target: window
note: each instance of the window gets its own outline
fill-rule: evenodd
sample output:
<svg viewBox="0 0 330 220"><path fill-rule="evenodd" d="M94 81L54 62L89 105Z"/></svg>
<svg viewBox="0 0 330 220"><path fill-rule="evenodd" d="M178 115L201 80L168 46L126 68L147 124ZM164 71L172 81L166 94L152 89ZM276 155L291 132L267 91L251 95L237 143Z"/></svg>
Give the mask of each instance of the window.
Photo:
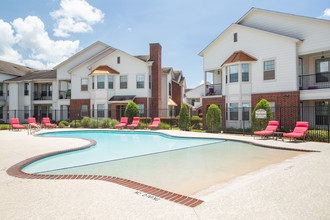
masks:
<svg viewBox="0 0 330 220"><path fill-rule="evenodd" d="M238 103L230 103L230 120L238 120Z"/></svg>
<svg viewBox="0 0 330 220"><path fill-rule="evenodd" d="M104 106L105 108L104 104L98 104L97 107L97 117L104 117Z"/></svg>
<svg viewBox="0 0 330 220"><path fill-rule="evenodd" d="M41 96L47 96L47 84L42 84L42 89Z"/></svg>
<svg viewBox="0 0 330 220"><path fill-rule="evenodd" d="M144 88L144 75L137 75L137 85L136 83L137 88Z"/></svg>
<svg viewBox="0 0 330 220"><path fill-rule="evenodd" d="M3 106L0 106L0 120L4 119L3 118Z"/></svg>
<svg viewBox="0 0 330 220"><path fill-rule="evenodd" d="M127 81L128 77L126 76L120 76L120 89L127 89Z"/></svg>
<svg viewBox="0 0 330 220"><path fill-rule="evenodd" d="M237 42L237 33L234 33L233 37L234 35L234 42Z"/></svg>
<svg viewBox="0 0 330 220"><path fill-rule="evenodd" d="M94 110L94 103L92 106L92 117L96 116L95 115Z"/></svg>
<svg viewBox="0 0 330 220"><path fill-rule="evenodd" d="M3 83L0 83L0 96L3 96Z"/></svg>
<svg viewBox="0 0 330 220"><path fill-rule="evenodd" d="M328 58L326 59L317 59L315 62L316 82L329 82L330 63L330 59Z"/></svg>
<svg viewBox="0 0 330 220"><path fill-rule="evenodd" d="M24 95L27 96L29 95L29 83L24 83Z"/></svg>
<svg viewBox="0 0 330 220"><path fill-rule="evenodd" d="M88 105L81 105L81 116L83 117L88 116Z"/></svg>
<svg viewBox="0 0 330 220"><path fill-rule="evenodd" d="M275 120L275 102L269 102L271 107L272 113L272 119Z"/></svg>
<svg viewBox="0 0 330 220"><path fill-rule="evenodd" d="M242 81L244 82L249 81L249 64L242 64Z"/></svg>
<svg viewBox="0 0 330 220"><path fill-rule="evenodd" d="M24 119L28 119L29 117L29 106L24 106Z"/></svg>
<svg viewBox="0 0 330 220"><path fill-rule="evenodd" d="M108 89L113 89L113 78L115 78L111 75L112 76L108 76Z"/></svg>
<svg viewBox="0 0 330 220"><path fill-rule="evenodd" d="M318 125L328 125L329 121L329 101L324 101L322 102L315 102L315 124Z"/></svg>
<svg viewBox="0 0 330 220"><path fill-rule="evenodd" d="M108 118L111 118L111 104L108 104Z"/></svg>
<svg viewBox="0 0 330 220"><path fill-rule="evenodd" d="M48 116L51 120L52 118L52 106L49 106L48 111Z"/></svg>
<svg viewBox="0 0 330 220"><path fill-rule="evenodd" d="M88 91L88 78L82 78L81 81L81 91Z"/></svg>
<svg viewBox="0 0 330 220"><path fill-rule="evenodd" d="M264 61L264 80L271 80L275 79L275 60L271 60L267 61Z"/></svg>
<svg viewBox="0 0 330 220"><path fill-rule="evenodd" d="M137 104L138 107L140 112L140 117L143 117L144 115L144 104Z"/></svg>
<svg viewBox="0 0 330 220"><path fill-rule="evenodd" d="M169 83L169 96L171 96L172 92L171 83Z"/></svg>
<svg viewBox="0 0 330 220"><path fill-rule="evenodd" d="M117 60L117 64L120 64L120 57L118 55Z"/></svg>
<svg viewBox="0 0 330 220"><path fill-rule="evenodd" d="M229 66L230 81L231 83L234 82L238 82L238 65L231 65L233 66Z"/></svg>
<svg viewBox="0 0 330 220"><path fill-rule="evenodd" d="M97 88L100 89L104 89L105 76L103 75L99 76L97 76Z"/></svg>
<svg viewBox="0 0 330 220"><path fill-rule="evenodd" d="M226 85L228 82L228 71L229 71L227 66L226 68L225 81Z"/></svg>
<svg viewBox="0 0 330 220"><path fill-rule="evenodd" d="M95 78L96 77L92 76L92 89L96 88L95 87Z"/></svg>
<svg viewBox="0 0 330 220"><path fill-rule="evenodd" d="M41 106L41 117L47 117L47 106Z"/></svg>
<svg viewBox="0 0 330 220"><path fill-rule="evenodd" d="M151 89L151 82L152 84L151 79L151 75L149 75L149 89Z"/></svg>
<svg viewBox="0 0 330 220"><path fill-rule="evenodd" d="M249 104L242 104L242 120L244 120L248 121L249 119L250 112L250 108Z"/></svg>
<svg viewBox="0 0 330 220"><path fill-rule="evenodd" d="M10 91L9 86L11 85L7 84L7 96L9 96L9 89Z"/></svg>

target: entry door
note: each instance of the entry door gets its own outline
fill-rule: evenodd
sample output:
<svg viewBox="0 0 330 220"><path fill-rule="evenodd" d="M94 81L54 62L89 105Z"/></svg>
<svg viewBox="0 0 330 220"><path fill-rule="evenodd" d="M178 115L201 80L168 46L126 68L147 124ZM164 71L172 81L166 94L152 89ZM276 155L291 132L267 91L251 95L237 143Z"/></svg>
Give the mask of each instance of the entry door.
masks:
<svg viewBox="0 0 330 220"><path fill-rule="evenodd" d="M125 105L117 105L116 108L116 118L119 122L122 116L123 117L124 117L125 109Z"/></svg>

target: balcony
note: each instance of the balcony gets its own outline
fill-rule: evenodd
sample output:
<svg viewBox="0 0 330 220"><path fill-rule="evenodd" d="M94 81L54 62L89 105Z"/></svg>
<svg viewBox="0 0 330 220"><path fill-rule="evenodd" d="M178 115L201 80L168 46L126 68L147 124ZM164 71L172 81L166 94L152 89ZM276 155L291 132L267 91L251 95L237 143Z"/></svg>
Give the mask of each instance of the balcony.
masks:
<svg viewBox="0 0 330 220"><path fill-rule="evenodd" d="M43 91L41 92L34 92L33 100L52 100L52 91Z"/></svg>
<svg viewBox="0 0 330 220"><path fill-rule="evenodd" d="M206 85L206 96L221 95L222 95L222 84L210 84Z"/></svg>
<svg viewBox="0 0 330 220"><path fill-rule="evenodd" d="M71 91L69 90L67 91L59 91L59 99L71 99Z"/></svg>
<svg viewBox="0 0 330 220"><path fill-rule="evenodd" d="M321 89L330 88L330 80L329 82L330 76L330 72L324 72L322 73L321 73L306 75L299 76L299 89L302 90L306 90Z"/></svg>

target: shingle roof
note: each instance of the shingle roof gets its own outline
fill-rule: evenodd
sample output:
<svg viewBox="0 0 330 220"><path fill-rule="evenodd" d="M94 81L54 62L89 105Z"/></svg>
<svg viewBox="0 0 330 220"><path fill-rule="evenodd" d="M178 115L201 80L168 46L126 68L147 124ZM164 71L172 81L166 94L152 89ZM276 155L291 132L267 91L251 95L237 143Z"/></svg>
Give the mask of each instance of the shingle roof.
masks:
<svg viewBox="0 0 330 220"><path fill-rule="evenodd" d="M89 74L95 74L100 73L104 74L105 73L120 74L119 72L106 65L103 65L98 67Z"/></svg>
<svg viewBox="0 0 330 220"><path fill-rule="evenodd" d="M112 96L109 101L115 102L118 101L130 101L134 100L135 96L136 95L124 95L122 96Z"/></svg>
<svg viewBox="0 0 330 220"><path fill-rule="evenodd" d="M137 58L141 60L146 62L149 61L150 57L149 55L140 55L138 56L134 56Z"/></svg>
<svg viewBox="0 0 330 220"><path fill-rule="evenodd" d="M16 76L22 76L26 74L28 72L35 69L28 67L27 67L20 65L4 61L0 60L0 73L3 73Z"/></svg>
<svg viewBox="0 0 330 220"><path fill-rule="evenodd" d="M55 71L57 70L35 70L28 72L26 75L22 76L7 80L5 81L23 81L28 80L45 79L56 79L57 72Z"/></svg>
<svg viewBox="0 0 330 220"><path fill-rule="evenodd" d="M177 82L179 82L180 76L182 75L182 71L174 71L173 74L174 72L174 76L173 80Z"/></svg>
<svg viewBox="0 0 330 220"><path fill-rule="evenodd" d="M247 62L256 61L258 60L254 57L242 51L236 51L220 66L224 66L222 65L231 63L240 62L245 62L243 61Z"/></svg>
<svg viewBox="0 0 330 220"><path fill-rule="evenodd" d="M172 69L172 67L163 67L162 69L162 73L170 73L170 72Z"/></svg>

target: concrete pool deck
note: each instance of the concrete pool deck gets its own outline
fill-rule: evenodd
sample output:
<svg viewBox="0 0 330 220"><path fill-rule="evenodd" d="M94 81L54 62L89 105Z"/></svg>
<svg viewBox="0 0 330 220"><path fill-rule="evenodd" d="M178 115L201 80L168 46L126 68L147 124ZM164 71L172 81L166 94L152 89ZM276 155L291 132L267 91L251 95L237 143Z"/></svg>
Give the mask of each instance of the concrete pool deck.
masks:
<svg viewBox="0 0 330 220"><path fill-rule="evenodd" d="M195 208L191 208L162 199L156 201L140 194L135 190L118 185L102 181L64 180L55 181L49 180L23 179L10 176L6 172L9 167L28 158L45 153L79 147L88 144L87 140L68 138L44 138L27 135L26 131L0 131L0 219L7 219L60 219L153 219L157 218L164 219L298 219L330 219L330 144L313 142L296 143L279 141L254 139L250 136L244 136L221 134L210 134L167 130L162 132L170 135L196 137L212 137L242 140L260 144L280 147L321 151L316 153L307 153L235 179L231 181L214 186L195 195L194 197L206 201Z"/></svg>

